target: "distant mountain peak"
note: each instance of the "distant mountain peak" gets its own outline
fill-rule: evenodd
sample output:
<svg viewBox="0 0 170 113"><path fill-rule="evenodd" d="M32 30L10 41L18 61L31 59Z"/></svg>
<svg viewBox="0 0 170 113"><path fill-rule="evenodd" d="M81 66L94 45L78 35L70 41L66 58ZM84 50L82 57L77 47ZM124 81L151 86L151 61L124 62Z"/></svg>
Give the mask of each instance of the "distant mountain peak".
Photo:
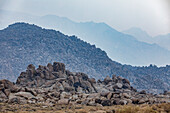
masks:
<svg viewBox="0 0 170 113"><path fill-rule="evenodd" d="M132 28L122 31L122 32L127 33L131 35L132 35L135 34L133 35L137 34L141 34L145 36L146 37L151 37L146 31L140 28L136 27L132 27Z"/></svg>

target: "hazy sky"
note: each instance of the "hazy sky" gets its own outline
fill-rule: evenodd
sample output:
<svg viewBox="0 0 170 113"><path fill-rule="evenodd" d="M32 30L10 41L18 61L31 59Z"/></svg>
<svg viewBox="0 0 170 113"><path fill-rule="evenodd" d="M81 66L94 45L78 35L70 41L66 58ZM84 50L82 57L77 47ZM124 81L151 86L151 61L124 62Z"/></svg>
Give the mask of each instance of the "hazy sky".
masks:
<svg viewBox="0 0 170 113"><path fill-rule="evenodd" d="M108 24L114 28L120 31L123 30L133 27L139 27L147 31L150 35L154 36L159 34L163 34L170 33L170 0L0 0L0 9L8 10L12 11L23 12L29 13L35 15L41 15L54 14L54 15L67 17L77 22L84 21L104 22Z"/></svg>

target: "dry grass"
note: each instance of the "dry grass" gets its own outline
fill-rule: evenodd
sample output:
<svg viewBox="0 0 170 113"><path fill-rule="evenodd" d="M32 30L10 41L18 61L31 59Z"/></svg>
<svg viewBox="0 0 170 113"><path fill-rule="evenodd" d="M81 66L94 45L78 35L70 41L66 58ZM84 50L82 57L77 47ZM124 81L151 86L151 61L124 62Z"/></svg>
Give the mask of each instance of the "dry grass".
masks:
<svg viewBox="0 0 170 113"><path fill-rule="evenodd" d="M74 106L56 105L52 106L51 107L46 105L40 104L31 104L19 105L17 104L11 105L3 103L0 103L0 113L115 113L113 112L118 113L170 113L170 102L169 104L165 104L149 105L143 104L145 105L127 105L121 106L123 105L110 106L102 107L86 106L82 106L78 105Z"/></svg>

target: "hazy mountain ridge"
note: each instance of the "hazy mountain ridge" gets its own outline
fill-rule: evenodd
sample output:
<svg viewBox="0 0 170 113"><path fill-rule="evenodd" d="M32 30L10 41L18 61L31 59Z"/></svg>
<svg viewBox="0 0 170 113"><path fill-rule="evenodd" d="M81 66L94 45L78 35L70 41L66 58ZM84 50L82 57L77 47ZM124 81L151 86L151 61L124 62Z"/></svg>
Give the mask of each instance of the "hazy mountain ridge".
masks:
<svg viewBox="0 0 170 113"><path fill-rule="evenodd" d="M170 55L169 51L163 48L162 48L155 44L150 44L143 42L138 41L136 38L130 35L124 34L112 28L106 24L104 23L85 22L77 23L72 21L68 19L62 19L62 17L60 17L52 15L46 15L48 16L41 17L35 21L35 23L43 27L55 29L61 31L66 34L73 35L75 35L86 41L96 45L98 47L99 47L107 52L108 56L112 59L120 62L124 64L141 65L147 65L152 64L163 65L170 64L170 60L169 59Z"/></svg>
<svg viewBox="0 0 170 113"><path fill-rule="evenodd" d="M130 29L122 31L124 33L134 36L137 40L148 43L152 44L154 43L164 48L169 50L170 52L170 44L169 46L170 42L170 33L163 35L159 35L154 37L150 36L147 32L139 28L130 28Z"/></svg>
<svg viewBox="0 0 170 113"><path fill-rule="evenodd" d="M65 17L60 17L53 15L39 16L35 16L22 13L13 12L0 10L5 16L5 17L1 19L2 23L0 26L2 28L14 22L18 21L22 21L35 24L46 28L58 30L68 35L75 35L79 37L83 40L95 45L103 50L105 50L110 58L123 64L129 64L134 65L141 66L145 65L146 66L150 64L155 64L160 66L164 66L168 64L170 64L170 51L166 50L164 46L168 47L169 47L169 43L170 42L166 41L161 42L163 46L162 47L160 47L156 44L150 43L152 44L144 43L142 42L137 40L141 36L137 37L134 37L131 35L124 34L114 29L108 25L104 23L86 22L75 22ZM10 15L14 15L11 17L17 17L15 18L10 18L9 14ZM10 12L8 13L4 13L5 12ZM27 16L29 17L25 17L25 15ZM157 41L160 42L160 40Z"/></svg>
<svg viewBox="0 0 170 113"><path fill-rule="evenodd" d="M143 67L133 67L129 65L122 65L119 63L113 61L108 57L106 53L100 49L81 40L74 36L70 36L64 35L58 31L50 30L43 29L37 26L23 23L16 23L3 30L0 31L0 45L2 49L0 51L0 79L6 78L13 81L19 76L19 73L25 69L28 64L33 64L37 67L39 64L43 65L49 62L57 61L65 63L67 68L71 71L82 72L87 73L90 77L94 77L98 79L102 79L108 75L110 76L113 74L119 75L129 79L133 86L139 89L155 89L159 91L165 90L169 90L170 82L170 66L162 67L159 68L155 66Z"/></svg>

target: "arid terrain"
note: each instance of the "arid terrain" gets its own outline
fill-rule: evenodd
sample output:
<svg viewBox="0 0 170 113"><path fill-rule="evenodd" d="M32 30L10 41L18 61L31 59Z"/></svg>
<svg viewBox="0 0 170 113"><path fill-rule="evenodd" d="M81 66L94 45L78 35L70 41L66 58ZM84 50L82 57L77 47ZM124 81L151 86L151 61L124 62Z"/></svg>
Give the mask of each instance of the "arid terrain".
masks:
<svg viewBox="0 0 170 113"><path fill-rule="evenodd" d="M170 104L165 104L149 105L145 104L141 105L123 105L107 106L103 107L99 106L82 106L78 105L74 106L75 105L70 105L64 106L66 105L61 105L49 106L41 104L25 104L21 105L17 104L10 104L0 103L0 112L3 113L170 113Z"/></svg>

